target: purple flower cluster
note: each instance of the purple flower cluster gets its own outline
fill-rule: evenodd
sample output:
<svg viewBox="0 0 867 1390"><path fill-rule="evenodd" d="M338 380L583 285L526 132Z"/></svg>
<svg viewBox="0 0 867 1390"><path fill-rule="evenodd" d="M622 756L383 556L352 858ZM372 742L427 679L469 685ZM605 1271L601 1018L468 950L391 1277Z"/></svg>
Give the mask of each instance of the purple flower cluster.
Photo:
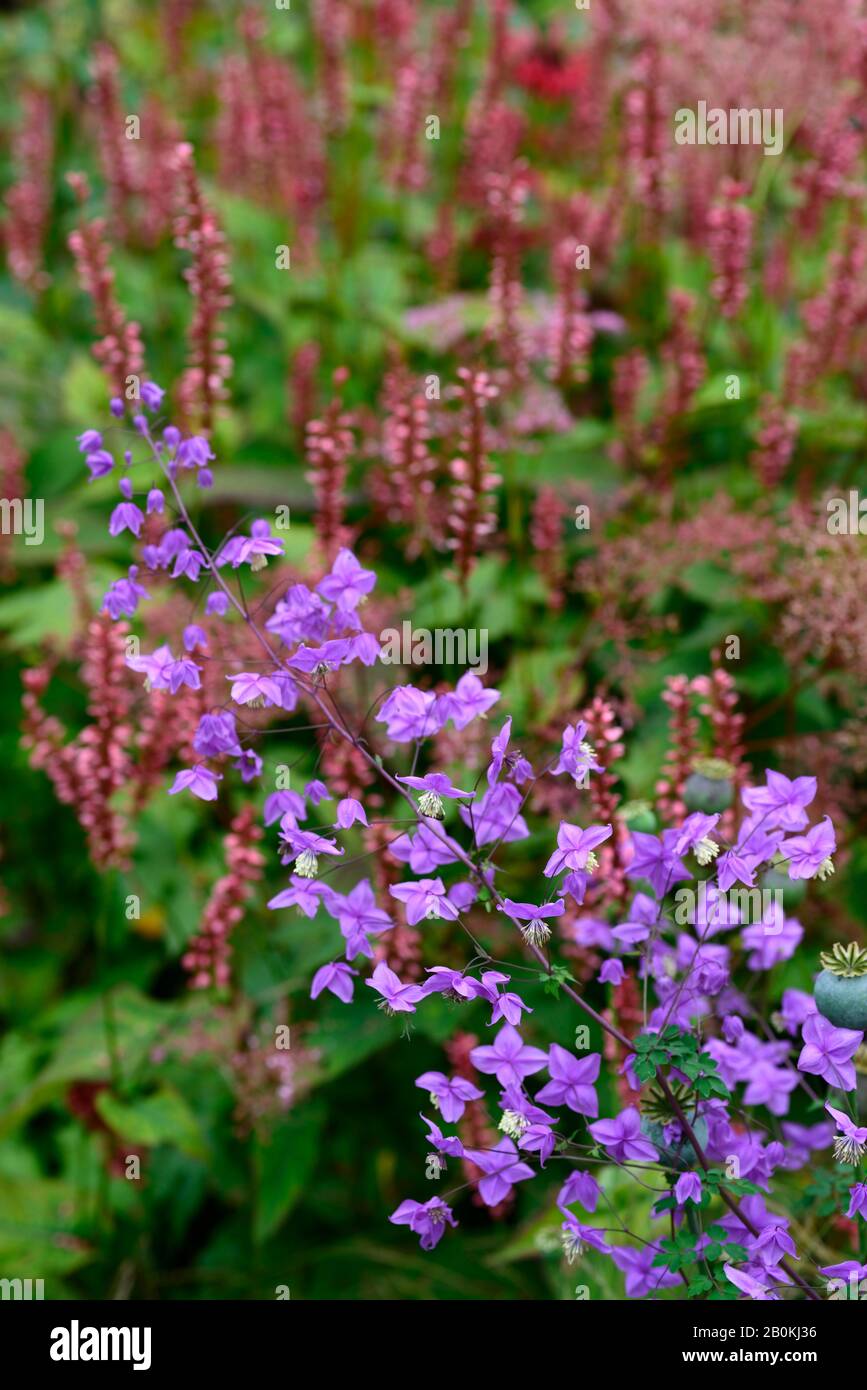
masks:
<svg viewBox="0 0 867 1390"><path fill-rule="evenodd" d="M309 995L351 1004L360 978L389 1019L452 1003L497 1031L468 1051L468 1071L427 1069L416 1080L439 1119L423 1118L435 1153L460 1160L482 1203L494 1208L512 1200L518 1185L538 1181L555 1151L574 1166L557 1196L564 1253L572 1261L589 1247L623 1271L628 1297L645 1296L680 1282L666 1252L664 1225L650 1241L622 1243L622 1232L577 1219L572 1206L596 1213L610 1168L654 1171L668 1201L651 1212L683 1230L713 1202L716 1238L699 1229L692 1254L700 1267L710 1247L728 1244L725 1284L752 1299L774 1298L779 1284L803 1284L788 1219L766 1205L775 1173L801 1169L824 1147L855 1167L862 1160L867 1130L838 1108L827 1106L835 1122L804 1127L787 1119L795 1090L823 1081L836 1097L854 1092L861 1031L833 1026L806 993L786 990L773 1030L759 1017L754 992L739 985L739 966L765 986L767 973L793 958L804 928L775 902L752 922L729 889L751 889L761 870L782 868L791 881L825 879L833 870L835 834L829 818L808 824L817 782L768 771L764 784L745 786L730 841L722 835L720 815L697 812L655 835L582 816L582 790L602 768L583 721L566 726L557 754L541 772L511 747L510 717L493 733L487 763L454 776L424 747L450 723L458 734L489 714L502 696L470 672L445 692L405 684L388 690L371 709L382 738L408 757L409 770L395 775L347 723L328 683L347 666L375 667L380 644L359 618L377 577L344 547L314 587L292 582L260 621L229 582L245 565L255 574L284 550L263 519L210 554L193 526L180 486L186 473L207 488L214 456L207 441L166 426L156 439L147 415L132 419L152 471L144 513L136 503L126 454L109 532L140 538L146 514L160 513L170 496L178 523L141 548L143 569L207 590L205 615L237 622L257 649L252 669L224 672L228 694L199 720L192 743L199 762L178 771L169 791L215 801L228 759L245 784L262 777L262 759L249 744L248 710L292 715L301 701L378 776L409 829L391 836L384 853L391 901L379 902L369 877L331 879L347 849L381 801L334 795L317 775L299 792L285 787L262 797L264 826L279 825L278 855L292 874L268 905L319 920L332 959L315 970ZM640 1027L630 1036L589 1006L566 968L548 955L553 925L569 912L572 941L602 957L598 986L637 982L644 1002ZM567 1000L620 1047L618 1090L630 1100L608 1116L611 1086L600 1086L602 1052L532 1039L533 991L543 988ZM522 902L503 891L515 879L500 861L505 847L531 839L527 796L544 777L565 774L575 782L575 820L562 820L555 836L534 827L546 859ZM177 643L126 658L151 692L199 691L213 644L205 628L190 622ZM401 1201L389 1220L409 1228L430 1251L456 1222L448 1201ZM464 920L470 908L491 911L491 928L512 927L521 962L504 971ZM446 944L450 956L404 978L389 962L388 939L411 928L434 957ZM133 616L146 593L135 564L104 596L110 617ZM105 477L119 466L92 429L78 438L91 478ZM598 889L615 852L625 870L626 893L600 898ZM484 1126L459 1127L489 1103L499 1112L499 1139L483 1145ZM867 1184L855 1181L849 1191L849 1216L867 1213ZM141 398L151 415L163 404L160 389L147 384ZM465 969L448 962L462 936L473 960ZM745 1106L766 1110L770 1124L744 1119ZM485 1077L500 1087L493 1099L475 1082ZM448 811L457 824L452 836L442 826ZM644 1106L648 1083L655 1089L651 1113Z"/></svg>

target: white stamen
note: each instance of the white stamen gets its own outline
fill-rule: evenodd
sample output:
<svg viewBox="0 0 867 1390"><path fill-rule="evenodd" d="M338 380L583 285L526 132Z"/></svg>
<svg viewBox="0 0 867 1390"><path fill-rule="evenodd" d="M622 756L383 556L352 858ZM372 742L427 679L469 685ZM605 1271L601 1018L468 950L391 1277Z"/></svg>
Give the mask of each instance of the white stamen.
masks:
<svg viewBox="0 0 867 1390"><path fill-rule="evenodd" d="M544 946L553 934L543 919L533 919L519 927L522 937L526 943L532 946Z"/></svg>
<svg viewBox="0 0 867 1390"><path fill-rule="evenodd" d="M520 1139L529 1127L529 1122L526 1117L519 1112L507 1108L502 1115L498 1128L514 1140Z"/></svg>
<svg viewBox="0 0 867 1390"><path fill-rule="evenodd" d="M425 791L419 799L419 809L424 816L438 820L444 820L444 814L442 798L436 793L432 791Z"/></svg>
<svg viewBox="0 0 867 1390"><path fill-rule="evenodd" d="M303 878L311 879L316 878L318 871L318 859L315 853L309 850L304 850L295 860L294 870L297 875Z"/></svg>
<svg viewBox="0 0 867 1390"><path fill-rule="evenodd" d="M694 848L695 856L699 865L704 866L710 863L719 853L720 846L709 837L705 836L700 839Z"/></svg>

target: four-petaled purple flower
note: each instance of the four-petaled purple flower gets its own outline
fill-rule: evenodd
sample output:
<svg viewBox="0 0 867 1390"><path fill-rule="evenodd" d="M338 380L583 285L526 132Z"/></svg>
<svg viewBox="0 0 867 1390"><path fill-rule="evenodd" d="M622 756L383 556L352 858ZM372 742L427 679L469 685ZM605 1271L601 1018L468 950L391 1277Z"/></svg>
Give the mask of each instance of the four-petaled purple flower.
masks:
<svg viewBox="0 0 867 1390"><path fill-rule="evenodd" d="M836 848L836 838L831 820L827 815L821 822L814 826L803 836L798 836L782 841L779 848L789 861L789 877L793 879L803 879L818 876L821 880L834 870L831 858Z"/></svg>
<svg viewBox="0 0 867 1390"><path fill-rule="evenodd" d="M478 1181L478 1192L486 1206L496 1206L510 1195L514 1184L534 1177L533 1168L520 1160L518 1152L512 1139L506 1135L493 1150L466 1150L466 1156L486 1175Z"/></svg>
<svg viewBox="0 0 867 1390"><path fill-rule="evenodd" d="M458 909L450 902L441 878L429 879L389 886L389 891L392 896L405 904L407 921L411 926L423 919L435 919L442 918L452 920L458 918Z"/></svg>
<svg viewBox="0 0 867 1390"><path fill-rule="evenodd" d="M821 1076L831 1085L846 1091L852 1091L856 1085L855 1069L851 1059L863 1041L864 1032L842 1028L836 1028L820 1013L812 1013L803 1022L802 1035L804 1044L797 1063L798 1070Z"/></svg>
<svg viewBox="0 0 867 1390"><path fill-rule="evenodd" d="M454 1123L464 1114L466 1103L471 1100L480 1099L485 1093L461 1076L446 1077L443 1072L429 1071L420 1075L416 1080L415 1085L428 1092L447 1123Z"/></svg>
<svg viewBox="0 0 867 1390"><path fill-rule="evenodd" d="M420 1235L420 1249L427 1251L435 1248L445 1231L446 1222L454 1228L457 1224L450 1207L438 1197L434 1197L424 1204L411 1200L406 1200L389 1216L389 1221L397 1225L408 1225L414 1234Z"/></svg>
<svg viewBox="0 0 867 1390"><path fill-rule="evenodd" d="M628 1107L613 1119L604 1119L588 1126L590 1133L597 1142L606 1148L616 1162L622 1163L628 1160L651 1161L657 1159L657 1149L641 1132L641 1117L636 1107Z"/></svg>
<svg viewBox="0 0 867 1390"><path fill-rule="evenodd" d="M524 1078L544 1068L548 1061L547 1054L538 1048L525 1044L517 1030L511 1024L506 1024L500 1030L492 1044L479 1046L473 1049L470 1054L471 1060L476 1069L486 1074L494 1074L502 1086L520 1086Z"/></svg>
<svg viewBox="0 0 867 1390"><path fill-rule="evenodd" d="M791 780L782 773L772 770L766 770L766 787L745 788L742 793L742 800L749 810L760 814L768 825L774 825L788 831L801 829L809 822L804 808L814 800L817 788L817 779L809 775Z"/></svg>
<svg viewBox="0 0 867 1390"><path fill-rule="evenodd" d="M536 1095L537 1101L554 1105L565 1105L574 1112L592 1117L598 1116L598 1099L593 1085L598 1077L601 1060L600 1053L591 1053L580 1059L556 1043L550 1046L548 1068L551 1079Z"/></svg>
<svg viewBox="0 0 867 1390"><path fill-rule="evenodd" d="M558 830L557 848L550 857L543 872L545 877L551 877L567 869L583 874L592 872L598 865L598 860L593 852L596 846L609 838L612 833L611 825L592 825L585 829L566 822L561 822Z"/></svg>
<svg viewBox="0 0 867 1390"><path fill-rule="evenodd" d="M379 962L371 976L364 983L378 992L382 997L379 1007L391 1013L404 1012L415 1012L415 1006L423 997L423 990L419 986L412 984L403 984L395 973L383 962Z"/></svg>
<svg viewBox="0 0 867 1390"><path fill-rule="evenodd" d="M169 791L169 795L174 795L183 790L189 789L197 798L207 801L217 800L218 793L217 782L222 779L220 774L215 773L205 766L200 764L190 769L185 769L177 773L173 785Z"/></svg>
<svg viewBox="0 0 867 1390"><path fill-rule="evenodd" d="M343 962L332 962L320 968L313 977L310 994L310 998L315 1000L322 991L327 989L343 1002L348 1003L352 1001L354 988L352 977L359 973Z"/></svg>

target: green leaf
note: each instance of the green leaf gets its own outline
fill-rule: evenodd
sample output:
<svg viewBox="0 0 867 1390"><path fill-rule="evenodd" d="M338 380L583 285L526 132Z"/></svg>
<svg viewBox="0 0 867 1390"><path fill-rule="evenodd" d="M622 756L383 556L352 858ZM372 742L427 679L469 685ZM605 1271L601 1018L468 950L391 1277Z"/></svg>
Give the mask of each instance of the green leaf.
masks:
<svg viewBox="0 0 867 1390"><path fill-rule="evenodd" d="M712 1282L706 1276L702 1276L690 1282L688 1286L687 1291L689 1297L697 1297L713 1288Z"/></svg>
<svg viewBox="0 0 867 1390"><path fill-rule="evenodd" d="M317 1101L307 1101L298 1110L291 1113L265 1138L255 1138L253 1158L256 1181L253 1229L254 1239L261 1244L277 1231L291 1211L312 1175L319 1152L319 1143L326 1112L324 1105Z"/></svg>
<svg viewBox="0 0 867 1390"><path fill-rule="evenodd" d="M104 1120L119 1138L130 1144L154 1147L160 1144L172 1145L193 1158L205 1158L207 1150L199 1122L182 1096L170 1086L164 1086L153 1094L127 1103L119 1100L108 1090L96 1096L96 1107Z"/></svg>

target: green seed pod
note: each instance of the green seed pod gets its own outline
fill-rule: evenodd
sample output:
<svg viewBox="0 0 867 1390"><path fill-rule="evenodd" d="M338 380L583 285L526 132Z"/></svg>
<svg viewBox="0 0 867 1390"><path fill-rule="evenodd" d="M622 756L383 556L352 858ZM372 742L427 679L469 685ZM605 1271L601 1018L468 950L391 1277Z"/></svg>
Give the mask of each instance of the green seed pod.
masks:
<svg viewBox="0 0 867 1390"><path fill-rule="evenodd" d="M733 781L735 770L733 766L721 759L711 758L701 758L694 761L693 770L684 787L684 800L689 811L710 814L724 811L731 805L734 797L734 786Z"/></svg>
<svg viewBox="0 0 867 1390"><path fill-rule="evenodd" d="M820 960L824 968L815 984L814 999L821 1014L836 1027L846 1028L861 1031L867 1030L867 950L852 943L846 946L836 943L831 952L821 953Z"/></svg>

